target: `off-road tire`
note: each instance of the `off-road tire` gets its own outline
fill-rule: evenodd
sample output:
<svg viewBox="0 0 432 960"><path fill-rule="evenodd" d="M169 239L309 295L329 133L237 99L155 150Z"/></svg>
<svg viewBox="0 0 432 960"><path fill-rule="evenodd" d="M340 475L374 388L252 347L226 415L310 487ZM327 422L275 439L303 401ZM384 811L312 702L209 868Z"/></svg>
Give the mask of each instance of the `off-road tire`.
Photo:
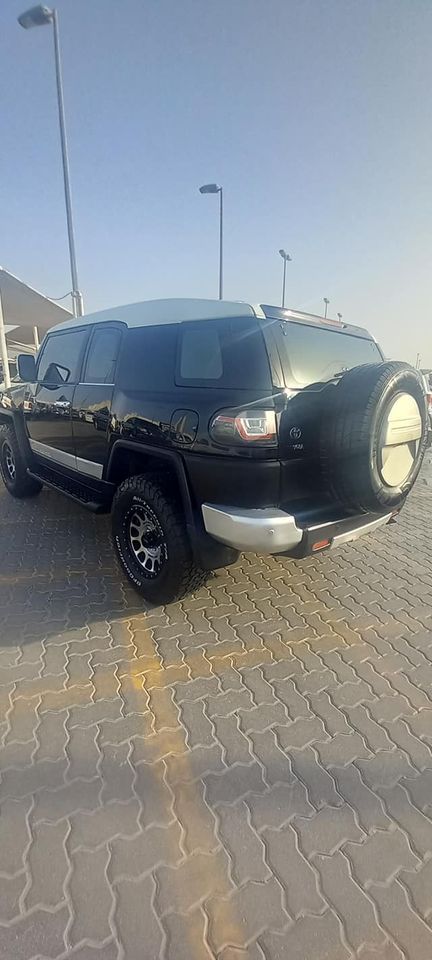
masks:
<svg viewBox="0 0 432 960"><path fill-rule="evenodd" d="M27 468L19 447L15 432L12 426L1 425L0 430L0 474L9 493L16 498L21 499L33 497L40 493L43 484L28 475Z"/></svg>
<svg viewBox="0 0 432 960"><path fill-rule="evenodd" d="M327 402L324 406L321 424L320 454L325 487L332 497L353 512L364 511L379 511L400 507L414 484L420 470L427 443L427 414L423 388L418 375L413 368L403 362L384 362L360 366L348 371L339 383L329 385L325 391ZM409 394L416 401L421 419L421 433L409 473L400 484L386 485L378 468L380 433L389 404L400 395Z"/></svg>
<svg viewBox="0 0 432 960"><path fill-rule="evenodd" d="M195 564L181 508L175 496L164 490L151 478L145 475L129 477L119 487L115 495L112 506L112 533L114 545L120 566L135 589L149 604L164 604L177 601L187 594L197 589L205 580L206 574ZM130 532L131 518L135 508L148 509L163 532L164 544L166 548L166 558L159 573L151 576L147 574L137 559L132 546Z"/></svg>

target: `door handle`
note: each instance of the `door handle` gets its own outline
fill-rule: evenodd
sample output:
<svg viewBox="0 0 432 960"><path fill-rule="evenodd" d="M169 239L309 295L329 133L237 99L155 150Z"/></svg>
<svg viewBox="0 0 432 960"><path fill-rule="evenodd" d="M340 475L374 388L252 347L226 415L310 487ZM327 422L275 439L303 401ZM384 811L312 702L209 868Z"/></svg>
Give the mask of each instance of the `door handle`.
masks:
<svg viewBox="0 0 432 960"><path fill-rule="evenodd" d="M58 409L65 410L65 411L70 409L71 407L71 402L69 401L54 401L52 405L56 408Z"/></svg>

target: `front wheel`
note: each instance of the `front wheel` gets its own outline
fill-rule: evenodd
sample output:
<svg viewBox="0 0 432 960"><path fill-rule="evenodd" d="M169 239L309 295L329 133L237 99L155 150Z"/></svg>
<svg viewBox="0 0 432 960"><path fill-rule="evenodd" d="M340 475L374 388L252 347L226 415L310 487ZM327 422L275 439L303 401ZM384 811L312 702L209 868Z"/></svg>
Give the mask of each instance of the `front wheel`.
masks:
<svg viewBox="0 0 432 960"><path fill-rule="evenodd" d="M126 479L117 490L112 507L112 529L114 544L121 567L134 587L149 603L156 604L175 602L202 584L205 576L194 562L185 524L179 507L174 498L168 495L152 480L145 476L136 476Z"/></svg>
<svg viewBox="0 0 432 960"><path fill-rule="evenodd" d="M26 465L20 450L14 429L3 425L0 429L0 472L4 483L10 494L19 499L35 496L42 490L42 484L28 475Z"/></svg>

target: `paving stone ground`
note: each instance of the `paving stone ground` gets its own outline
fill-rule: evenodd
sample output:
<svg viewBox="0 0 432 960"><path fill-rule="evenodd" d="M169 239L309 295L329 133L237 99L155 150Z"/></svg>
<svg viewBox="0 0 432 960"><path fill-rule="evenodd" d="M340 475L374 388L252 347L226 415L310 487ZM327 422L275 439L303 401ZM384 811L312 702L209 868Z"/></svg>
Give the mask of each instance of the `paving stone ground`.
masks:
<svg viewBox="0 0 432 960"><path fill-rule="evenodd" d="M86 514L65 499L45 490L37 500L18 502L0 493L0 960L318 960L432 960L432 468L430 460L397 525L341 550L300 561L248 556L181 603L147 612L117 571L109 539L109 519Z"/></svg>

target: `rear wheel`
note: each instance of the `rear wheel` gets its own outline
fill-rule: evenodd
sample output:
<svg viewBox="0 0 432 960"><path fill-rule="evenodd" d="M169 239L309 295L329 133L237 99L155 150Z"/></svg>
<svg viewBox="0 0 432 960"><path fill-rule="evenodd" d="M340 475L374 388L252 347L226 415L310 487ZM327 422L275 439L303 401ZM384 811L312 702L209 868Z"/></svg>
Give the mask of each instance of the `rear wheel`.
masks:
<svg viewBox="0 0 432 960"><path fill-rule="evenodd" d="M150 603L157 604L177 601L203 583L205 574L194 562L185 524L180 508L175 499L165 492L151 479L145 476L135 476L124 481L118 489L113 502L112 513L112 528L114 544L121 567L136 590Z"/></svg>
<svg viewBox="0 0 432 960"><path fill-rule="evenodd" d="M20 499L37 495L42 490L42 484L28 475L26 465L21 453L13 427L3 426L0 429L0 472L4 483L8 491L15 497Z"/></svg>

